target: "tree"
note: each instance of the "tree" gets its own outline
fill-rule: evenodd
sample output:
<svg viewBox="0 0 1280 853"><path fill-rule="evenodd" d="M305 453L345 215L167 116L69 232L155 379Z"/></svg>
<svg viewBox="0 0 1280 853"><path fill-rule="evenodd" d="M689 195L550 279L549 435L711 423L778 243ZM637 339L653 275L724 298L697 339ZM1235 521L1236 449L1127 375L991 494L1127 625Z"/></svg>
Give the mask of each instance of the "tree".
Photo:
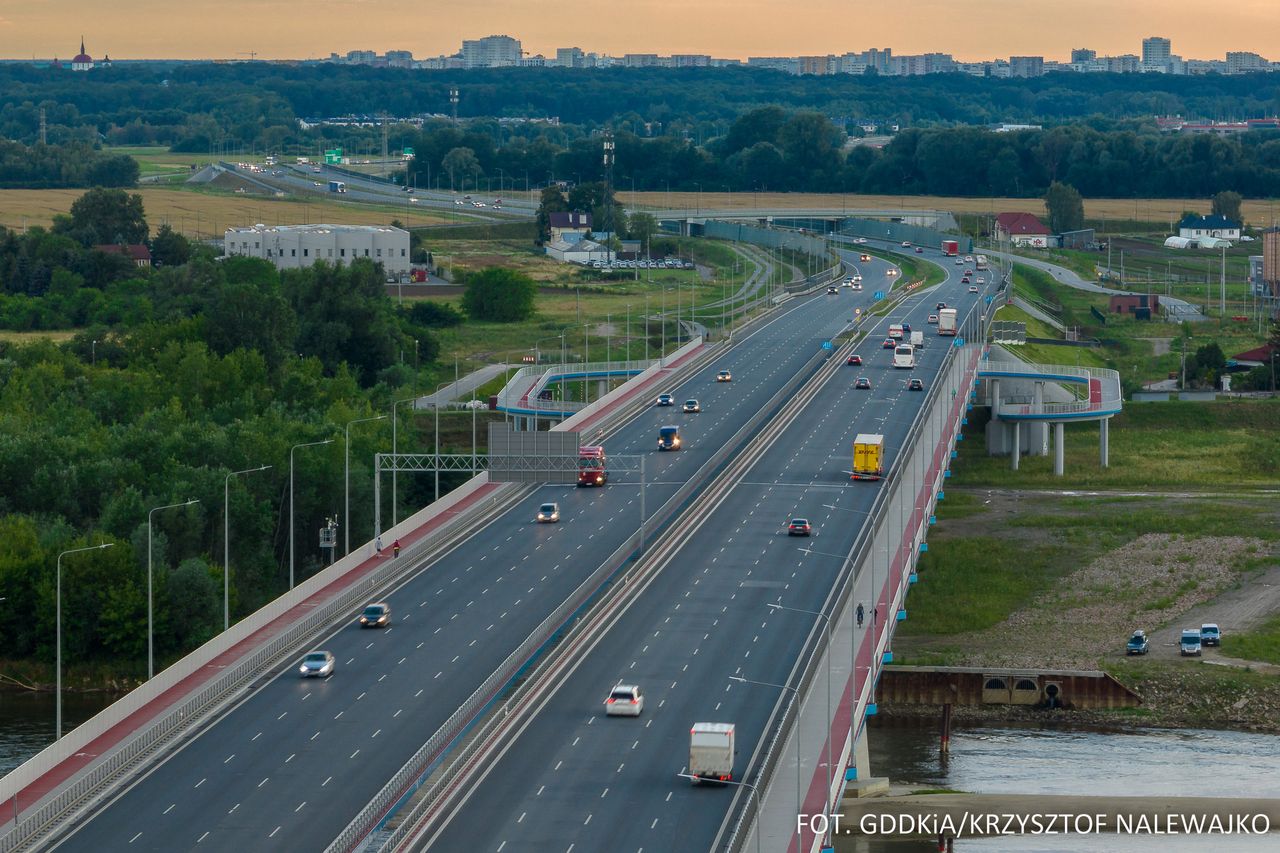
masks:
<svg viewBox="0 0 1280 853"><path fill-rule="evenodd" d="M457 147L450 150L442 159L442 167L449 173L451 189L455 180L455 173L460 173L464 180L463 185L465 189L465 177L469 174L478 175L481 171L480 164L475 153L471 148L463 147Z"/></svg>
<svg viewBox="0 0 1280 853"><path fill-rule="evenodd" d="M1233 222L1243 224L1241 209L1243 199L1240 193L1232 191L1221 191L1214 195L1212 199L1211 214L1221 216Z"/></svg>
<svg viewBox="0 0 1280 853"><path fill-rule="evenodd" d="M102 187L131 187L136 185L140 174L139 163L128 155L108 155L99 157L90 164L86 172L86 178L89 184Z"/></svg>
<svg viewBox="0 0 1280 853"><path fill-rule="evenodd" d="M527 320L533 316L537 289L533 280L517 271L493 267L468 276L462 302L463 307L472 319L507 323Z"/></svg>
<svg viewBox="0 0 1280 853"><path fill-rule="evenodd" d="M1084 222L1084 210L1082 196L1071 185L1055 181L1050 186L1044 198L1049 220L1049 227L1055 234L1082 229Z"/></svg>
<svg viewBox="0 0 1280 853"><path fill-rule="evenodd" d="M189 259L191 254L191 246L189 241L182 235L172 230L167 223L161 225L152 241L151 249L154 266L179 266L186 263Z"/></svg>
<svg viewBox="0 0 1280 853"><path fill-rule="evenodd" d="M631 239L640 241L642 250L647 250L651 239L658 229L657 219L652 214L642 211L636 211L630 215L628 223L628 232Z"/></svg>
<svg viewBox="0 0 1280 853"><path fill-rule="evenodd" d="M443 328L461 325L465 319L463 315L449 303L426 300L413 302L409 312L410 321L416 325L429 328Z"/></svg>
<svg viewBox="0 0 1280 853"><path fill-rule="evenodd" d="M69 219L65 218L55 221L54 232L67 234L87 246L106 244L134 244L146 242L149 232L144 210L142 197L137 194L127 194L123 190L95 188L85 193L72 204Z"/></svg>

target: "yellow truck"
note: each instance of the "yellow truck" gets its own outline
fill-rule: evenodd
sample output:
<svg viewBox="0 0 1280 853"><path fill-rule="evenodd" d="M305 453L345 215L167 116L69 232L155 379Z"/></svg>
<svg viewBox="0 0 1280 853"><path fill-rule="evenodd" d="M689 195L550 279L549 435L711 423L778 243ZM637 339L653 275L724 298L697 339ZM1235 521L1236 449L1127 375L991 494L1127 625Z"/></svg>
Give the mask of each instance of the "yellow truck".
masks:
<svg viewBox="0 0 1280 853"><path fill-rule="evenodd" d="M884 436L879 434L858 434L855 438L853 446L852 480L879 480L883 477L884 454Z"/></svg>

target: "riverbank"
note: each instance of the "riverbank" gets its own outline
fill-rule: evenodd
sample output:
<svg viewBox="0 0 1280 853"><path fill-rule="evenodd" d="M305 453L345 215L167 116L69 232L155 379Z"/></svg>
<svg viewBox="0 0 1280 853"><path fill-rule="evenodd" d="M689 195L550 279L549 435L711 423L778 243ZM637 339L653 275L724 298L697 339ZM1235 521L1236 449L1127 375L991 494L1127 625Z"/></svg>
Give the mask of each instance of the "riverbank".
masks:
<svg viewBox="0 0 1280 853"><path fill-rule="evenodd" d="M993 705L955 708L955 720L987 723L1056 721L1076 725L1229 729L1280 734L1280 676L1272 663L1241 660L1233 645L1247 631L1269 623L1280 610L1280 563L1276 556L1280 509L1273 496L1121 495L948 487L907 605L908 617L894 641L895 664L1105 670L1143 698L1141 708L1104 711L1043 710ZM1223 629L1223 646L1205 649L1200 658L1181 658L1176 641L1181 627L1197 627L1204 622L1217 622ZM878 711L886 717L937 719L938 707L884 704ZM1149 654L1127 658L1124 644L1134 629L1144 629L1151 639Z"/></svg>

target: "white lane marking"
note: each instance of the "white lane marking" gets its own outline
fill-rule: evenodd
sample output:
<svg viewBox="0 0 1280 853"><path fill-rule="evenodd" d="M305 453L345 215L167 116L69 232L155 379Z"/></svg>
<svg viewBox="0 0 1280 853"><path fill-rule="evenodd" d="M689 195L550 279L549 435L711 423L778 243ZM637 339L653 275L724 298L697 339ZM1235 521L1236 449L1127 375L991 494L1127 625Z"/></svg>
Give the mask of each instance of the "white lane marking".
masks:
<svg viewBox="0 0 1280 853"><path fill-rule="evenodd" d="M268 837L271 838L275 836L280 830L282 828L281 826L277 826L269 835Z"/></svg>
<svg viewBox="0 0 1280 853"><path fill-rule="evenodd" d="M199 788L206 780L206 778L202 778L194 787L195 788Z"/></svg>
<svg viewBox="0 0 1280 853"><path fill-rule="evenodd" d="M329 777L328 776L324 782L323 782L321 787L325 787L332 780L332 776Z"/></svg>
<svg viewBox="0 0 1280 853"><path fill-rule="evenodd" d="M169 806L163 813L163 814L167 814L171 811L176 807L176 803L174 803Z"/></svg>
<svg viewBox="0 0 1280 853"><path fill-rule="evenodd" d="M142 832L138 832L130 841L129 843L131 844L137 840L142 834Z"/></svg>
<svg viewBox="0 0 1280 853"><path fill-rule="evenodd" d="M296 809L295 807L295 814L299 811L306 805L306 801L302 801Z"/></svg>
<svg viewBox="0 0 1280 853"><path fill-rule="evenodd" d="M224 761L224 765L230 762L235 756L234 752L233 754L229 755Z"/></svg>
<svg viewBox="0 0 1280 853"><path fill-rule="evenodd" d="M269 779L269 777L265 777L258 783L257 787L260 788L264 785L266 784Z"/></svg>
<svg viewBox="0 0 1280 853"><path fill-rule="evenodd" d="M209 835L209 831L205 831L197 840L197 844L201 842Z"/></svg>

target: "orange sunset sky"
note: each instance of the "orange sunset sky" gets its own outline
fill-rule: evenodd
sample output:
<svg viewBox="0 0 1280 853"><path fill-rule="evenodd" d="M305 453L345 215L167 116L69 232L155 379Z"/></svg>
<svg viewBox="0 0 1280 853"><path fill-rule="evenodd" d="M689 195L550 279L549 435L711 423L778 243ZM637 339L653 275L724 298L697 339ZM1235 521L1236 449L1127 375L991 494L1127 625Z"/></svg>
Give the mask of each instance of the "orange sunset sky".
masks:
<svg viewBox="0 0 1280 853"><path fill-rule="evenodd" d="M896 53L945 52L965 61L1031 53L1065 61L1072 47L1090 47L1102 54L1139 53L1143 36L1160 35L1173 39L1173 52L1188 58L1222 58L1226 50L1251 50L1271 59L1280 58L1280 0L1238 0L1214 5L1200 0L1071 0L1065 3L1012 3L1005 0L904 0L874 3L845 0L607 0L558 4L542 0L219 0L0 0L0 58L68 58L77 53L82 33L90 56L119 58L233 58L253 50L261 58L325 58L331 51L407 49L419 58L457 52L462 39L503 33L520 39L526 52L554 56L555 48L573 46L603 53L707 53L719 57L840 53L872 47L891 47Z"/></svg>

